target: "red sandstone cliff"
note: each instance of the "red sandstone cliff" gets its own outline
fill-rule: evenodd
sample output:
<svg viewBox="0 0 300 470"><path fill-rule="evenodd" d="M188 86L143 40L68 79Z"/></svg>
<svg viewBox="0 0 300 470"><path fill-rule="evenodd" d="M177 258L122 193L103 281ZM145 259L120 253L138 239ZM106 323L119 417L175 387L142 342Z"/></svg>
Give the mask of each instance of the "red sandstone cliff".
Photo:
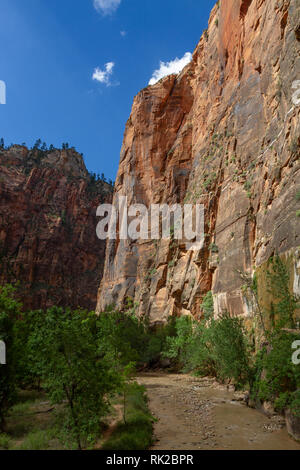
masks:
<svg viewBox="0 0 300 470"><path fill-rule="evenodd" d="M112 187L102 181L93 182L85 167L82 157L72 149L42 152L38 149L31 151L22 146L13 146L6 150L0 149L0 283L20 281L19 292L26 308L42 308L54 305L66 305L75 308L79 306L90 309L95 309L97 289L102 275L104 261L105 245L96 238L96 207L103 202L110 202L112 197Z"/></svg>
<svg viewBox="0 0 300 470"><path fill-rule="evenodd" d="M300 188L299 140L300 136L299 107L292 102L294 80L300 80L300 0L221 0L212 11L209 24L194 52L192 61L179 76L170 76L143 90L135 97L131 115L126 127L114 199L116 205L118 195L126 195L129 202L146 204L168 202L204 203L206 209L205 222L206 242L203 250L196 252L186 251L184 247L171 241L156 243L149 241L108 241L104 274L98 297L98 313L112 302L122 307L127 297L135 298L140 315L148 315L153 323L163 321L171 314L191 314L196 317L201 317L201 302L206 292L212 289L217 313L226 309L236 314L251 315L252 304L244 296L240 271L251 277L275 251L291 257L294 291L300 293L300 219L296 214L299 207L296 196Z"/></svg>

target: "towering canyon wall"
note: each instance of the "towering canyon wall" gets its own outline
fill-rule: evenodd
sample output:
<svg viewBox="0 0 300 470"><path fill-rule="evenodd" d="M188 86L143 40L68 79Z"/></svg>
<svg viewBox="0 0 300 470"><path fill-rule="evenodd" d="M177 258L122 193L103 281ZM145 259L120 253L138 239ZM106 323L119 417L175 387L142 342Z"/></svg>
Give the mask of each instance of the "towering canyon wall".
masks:
<svg viewBox="0 0 300 470"><path fill-rule="evenodd" d="M30 150L22 146L13 146L8 149L0 148L0 284L19 281L18 290L26 308L37 309L55 305L95 309L97 291L102 274L104 262L105 244L96 238L96 208L100 203L112 201L112 187L103 181L94 181L86 170L82 157L72 149L47 151L43 152L38 149Z"/></svg>
<svg viewBox="0 0 300 470"><path fill-rule="evenodd" d="M135 97L131 115L126 126L114 199L115 206L120 195L127 196L129 204L140 203L148 206L152 203L197 203L205 205L205 246L199 251L187 251L185 246L172 240L156 242L150 240L126 241L118 239L108 241L103 279L99 290L97 312L102 311L109 303L122 307L129 296L137 302L139 315L148 315L152 323L164 322L169 315L190 314L200 319L202 299L208 290L213 292L216 312L227 310L233 313L246 316L251 314L251 306L243 294L241 273L250 277L276 252L291 258L294 290L300 293L300 219L296 213L300 208L296 196L300 189L299 154L300 131L298 98L295 81L300 80L300 0L221 0L212 11L208 26L194 52L192 62L177 76L169 76L143 90Z"/></svg>

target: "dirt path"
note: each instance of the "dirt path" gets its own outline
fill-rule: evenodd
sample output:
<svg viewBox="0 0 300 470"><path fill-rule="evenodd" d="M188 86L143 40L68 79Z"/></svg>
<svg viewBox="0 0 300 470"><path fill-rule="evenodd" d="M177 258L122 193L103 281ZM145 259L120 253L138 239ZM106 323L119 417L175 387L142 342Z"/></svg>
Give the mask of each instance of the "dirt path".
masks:
<svg viewBox="0 0 300 470"><path fill-rule="evenodd" d="M300 450L300 445L291 439L288 435L281 417L269 418L257 411L249 408L241 402L241 396L216 383L211 379L202 379L184 375L157 373L139 375L138 382L146 386L151 411L158 421L155 425L154 431L156 442L152 449L157 450L197 450L201 449L256 450Z"/></svg>

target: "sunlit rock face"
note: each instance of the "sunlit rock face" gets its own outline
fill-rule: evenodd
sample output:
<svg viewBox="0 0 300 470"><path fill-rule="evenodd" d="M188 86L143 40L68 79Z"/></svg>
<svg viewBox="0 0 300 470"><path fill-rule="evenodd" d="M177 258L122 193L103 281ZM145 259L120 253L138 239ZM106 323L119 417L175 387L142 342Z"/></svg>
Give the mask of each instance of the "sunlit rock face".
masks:
<svg viewBox="0 0 300 470"><path fill-rule="evenodd" d="M192 62L177 76L168 76L156 84L143 90L135 97L131 115L126 126L114 199L116 204L119 195L127 196L129 203L197 203L205 205L205 246L199 251L190 252L174 241L108 241L104 275L99 291L97 311L102 311L109 303L122 307L129 296L135 300L139 315L147 315L153 323L165 322L169 315L185 314L200 318L202 300L207 291L213 290L216 313L226 310L238 315L251 316L251 307L243 296L241 273L251 276L275 252L292 254L295 259L294 278L299 279L298 248L300 244L300 218L295 215L300 208L296 196L300 189L299 158L300 127L299 118L299 82L300 78L299 1L221 0L211 13L208 30L204 32L194 52Z"/></svg>
<svg viewBox="0 0 300 470"><path fill-rule="evenodd" d="M18 292L26 308L34 309L45 308L54 305L95 309L97 291L102 274L104 262L105 243L96 238L96 207L103 202L110 202L112 198L112 187L103 181L93 182L85 167L82 157L73 149L42 152L37 149L32 151L23 146L14 146L5 150L0 148L0 283L20 281Z"/></svg>

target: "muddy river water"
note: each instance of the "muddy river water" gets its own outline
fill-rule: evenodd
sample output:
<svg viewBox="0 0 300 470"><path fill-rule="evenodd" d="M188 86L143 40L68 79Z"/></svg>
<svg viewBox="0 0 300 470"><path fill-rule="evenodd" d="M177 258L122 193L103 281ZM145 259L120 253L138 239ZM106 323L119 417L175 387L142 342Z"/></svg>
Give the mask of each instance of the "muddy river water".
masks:
<svg viewBox="0 0 300 470"><path fill-rule="evenodd" d="M209 378L197 378L187 375L156 373L147 373L139 376L138 381L146 387L151 412L158 419L154 426L155 443L151 449L156 450L207 450L211 449L232 450L300 450L300 445L289 437L285 427L283 418L279 416L268 417L256 410L249 408L243 403L241 394L237 394Z"/></svg>

